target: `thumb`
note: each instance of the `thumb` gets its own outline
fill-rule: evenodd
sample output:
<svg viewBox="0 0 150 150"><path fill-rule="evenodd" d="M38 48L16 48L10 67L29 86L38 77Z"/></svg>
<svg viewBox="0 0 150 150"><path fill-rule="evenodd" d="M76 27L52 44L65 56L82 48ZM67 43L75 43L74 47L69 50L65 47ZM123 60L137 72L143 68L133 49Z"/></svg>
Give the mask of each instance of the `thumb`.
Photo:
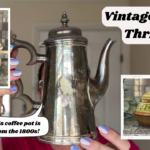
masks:
<svg viewBox="0 0 150 150"><path fill-rule="evenodd" d="M98 128L99 130L101 135L115 146L120 150L120 149L123 150L129 150L130 146L130 144L128 140L121 140L121 137L119 133L118 133L114 130L108 127L104 126L99 126Z"/></svg>
<svg viewBox="0 0 150 150"><path fill-rule="evenodd" d="M11 88L9 89L0 89L0 95L1 97L7 94L12 94L16 93L18 89L16 85L11 85Z"/></svg>

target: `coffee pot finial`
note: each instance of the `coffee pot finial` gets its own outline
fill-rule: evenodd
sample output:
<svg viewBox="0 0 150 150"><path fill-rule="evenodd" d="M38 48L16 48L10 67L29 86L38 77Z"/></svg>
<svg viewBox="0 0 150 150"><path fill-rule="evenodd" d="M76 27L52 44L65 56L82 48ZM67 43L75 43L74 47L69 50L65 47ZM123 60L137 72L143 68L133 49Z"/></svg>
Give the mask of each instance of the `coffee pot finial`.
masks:
<svg viewBox="0 0 150 150"><path fill-rule="evenodd" d="M62 15L61 22L62 22L62 26L69 26L66 24L70 21L69 20L65 11L64 11Z"/></svg>

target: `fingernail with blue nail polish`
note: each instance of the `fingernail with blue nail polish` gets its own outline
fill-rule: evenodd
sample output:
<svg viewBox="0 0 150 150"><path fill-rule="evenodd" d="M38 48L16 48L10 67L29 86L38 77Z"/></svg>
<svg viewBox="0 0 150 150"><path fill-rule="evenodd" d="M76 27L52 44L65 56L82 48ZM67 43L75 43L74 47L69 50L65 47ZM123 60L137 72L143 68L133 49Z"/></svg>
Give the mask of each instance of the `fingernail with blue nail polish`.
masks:
<svg viewBox="0 0 150 150"><path fill-rule="evenodd" d="M10 62L12 66L17 66L19 64L19 60L17 59L11 59Z"/></svg>
<svg viewBox="0 0 150 150"><path fill-rule="evenodd" d="M22 74L22 71L18 70L13 72L13 76L18 77Z"/></svg>
<svg viewBox="0 0 150 150"><path fill-rule="evenodd" d="M90 144L91 143L89 139L83 137L83 138L80 139L81 144L86 145L84 146L89 146Z"/></svg>
<svg viewBox="0 0 150 150"><path fill-rule="evenodd" d="M13 92L17 90L16 86L12 86L11 88L11 92L12 90Z"/></svg>
<svg viewBox="0 0 150 150"><path fill-rule="evenodd" d="M14 46L10 44L10 48L13 48Z"/></svg>
<svg viewBox="0 0 150 150"><path fill-rule="evenodd" d="M77 146L73 145L71 148L71 150L79 150Z"/></svg>
<svg viewBox="0 0 150 150"><path fill-rule="evenodd" d="M102 133L107 134L109 131L107 127L106 129L106 127L101 125L101 126L98 127L99 131Z"/></svg>

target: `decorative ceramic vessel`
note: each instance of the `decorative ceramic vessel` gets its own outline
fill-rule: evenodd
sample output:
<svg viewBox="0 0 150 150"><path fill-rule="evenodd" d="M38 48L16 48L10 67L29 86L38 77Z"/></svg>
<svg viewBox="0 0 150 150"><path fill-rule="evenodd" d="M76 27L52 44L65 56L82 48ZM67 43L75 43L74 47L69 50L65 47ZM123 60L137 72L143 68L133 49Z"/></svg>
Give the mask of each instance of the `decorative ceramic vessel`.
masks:
<svg viewBox="0 0 150 150"><path fill-rule="evenodd" d="M136 119L138 123L144 126L149 126L150 128L150 92L146 93L142 96L142 97L137 107L136 111L134 111L134 114Z"/></svg>

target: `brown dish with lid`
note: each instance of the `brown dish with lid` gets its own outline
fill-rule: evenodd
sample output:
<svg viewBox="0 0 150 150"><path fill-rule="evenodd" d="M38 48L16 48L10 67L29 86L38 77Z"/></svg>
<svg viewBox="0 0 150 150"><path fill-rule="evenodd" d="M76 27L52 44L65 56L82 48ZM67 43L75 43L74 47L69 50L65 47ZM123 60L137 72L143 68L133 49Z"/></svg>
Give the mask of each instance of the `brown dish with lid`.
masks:
<svg viewBox="0 0 150 150"><path fill-rule="evenodd" d="M142 96L142 97L137 107L136 111L133 112L138 123L144 126L146 126L150 127L150 92L146 93Z"/></svg>

